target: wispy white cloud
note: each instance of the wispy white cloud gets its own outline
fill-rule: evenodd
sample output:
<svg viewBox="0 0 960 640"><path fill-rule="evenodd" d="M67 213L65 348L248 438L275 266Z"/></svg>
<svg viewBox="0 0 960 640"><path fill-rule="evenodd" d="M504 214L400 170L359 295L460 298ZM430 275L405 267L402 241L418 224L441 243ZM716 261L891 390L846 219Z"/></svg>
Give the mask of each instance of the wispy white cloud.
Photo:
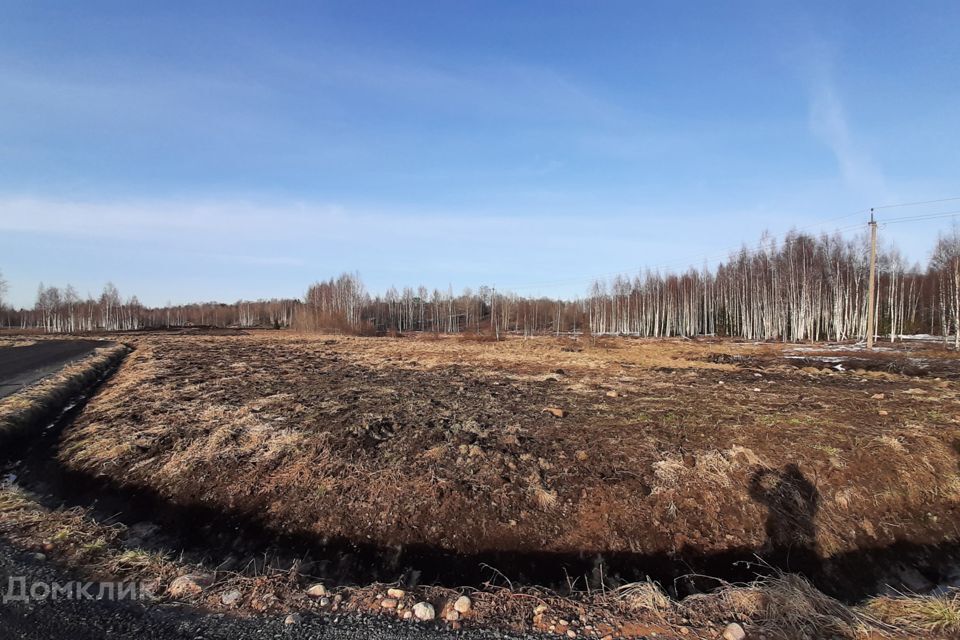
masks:
<svg viewBox="0 0 960 640"><path fill-rule="evenodd" d="M250 130L282 136L291 131L312 131L325 122L333 131L355 116L358 103L366 109L391 108L415 109L418 113L463 118L533 118L542 123L559 120L593 126L629 122L629 115L599 88L553 68L494 58L442 62L407 51L369 51L348 45L313 44L303 49L262 44L246 47L228 67L214 61L186 70L140 61L136 65L79 56L55 67L8 58L0 59L0 93L7 98L0 105L0 115L8 114L8 120L37 118L47 123L83 124L109 128L139 126L203 129L203 134L249 135Z"/></svg>
<svg viewBox="0 0 960 640"><path fill-rule="evenodd" d="M168 300L255 298L274 295L298 295L307 282L344 271L359 270L370 288L380 292L390 285L471 286L485 284L532 293L575 296L583 292L591 276L658 266L680 270L722 260L742 242L752 246L765 226L777 235L805 219L797 212L762 206L744 209L690 207L574 207L523 212L515 215L477 209L382 208L288 200L199 199L79 200L0 195L0 264L11 283L11 298L16 305L31 305L38 281L76 284L82 291L95 290L109 279L153 305ZM676 220L683 220L689 232L677 234ZM906 255L923 257L908 244ZM810 196L809 190L797 194L796 202Z"/></svg>
<svg viewBox="0 0 960 640"><path fill-rule="evenodd" d="M497 117L534 117L548 119L580 120L597 124L624 122L628 117L627 111L600 88L552 67L493 57L478 59L439 60L425 57L413 51L382 49L374 52L349 46L326 43L301 50L288 46L281 48L263 43L257 48L256 63L266 68L265 77L283 79L295 78L306 91L321 86L333 87L339 92L360 91L385 97L400 104L414 105L435 113L449 112L464 115L489 115Z"/></svg>
<svg viewBox="0 0 960 640"><path fill-rule="evenodd" d="M39 117L46 127L83 122L90 126L106 125L112 128L119 126L157 125L161 121L176 122L177 126L195 128L214 121L220 126L235 124L240 117L250 117L240 106L262 95L262 89L252 84L230 79L222 74L206 73L199 71L139 69L129 66L105 64L101 61L86 61L81 58L55 67L38 67L4 59L0 65L0 91L6 98L0 106L0 114L7 113L21 125ZM236 106L228 110L222 108L227 104Z"/></svg>
<svg viewBox="0 0 960 640"><path fill-rule="evenodd" d="M831 58L821 50L813 54L813 67L810 79L809 123L812 133L830 149L835 158L845 186L870 201L881 201L889 199L885 178L879 164L857 140L841 95L833 76Z"/></svg>

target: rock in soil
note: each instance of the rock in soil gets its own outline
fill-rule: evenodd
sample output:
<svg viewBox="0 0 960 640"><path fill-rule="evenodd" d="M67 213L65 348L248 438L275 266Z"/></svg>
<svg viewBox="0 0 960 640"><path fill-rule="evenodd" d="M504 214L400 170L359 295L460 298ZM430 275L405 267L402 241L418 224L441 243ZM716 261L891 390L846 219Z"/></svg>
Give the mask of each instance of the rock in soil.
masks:
<svg viewBox="0 0 960 640"><path fill-rule="evenodd" d="M324 597L328 595L328 592L323 584L318 583L309 587L306 591L306 595L313 597Z"/></svg>
<svg viewBox="0 0 960 640"><path fill-rule="evenodd" d="M232 589L223 593L221 596L221 600L222 604L227 605L232 605L236 603L241 599L242 595L240 591L236 589Z"/></svg>
<svg viewBox="0 0 960 640"><path fill-rule="evenodd" d="M395 588L391 588L387 590L387 596L396 599L400 599L404 597L405 591L401 589Z"/></svg>
<svg viewBox="0 0 960 640"><path fill-rule="evenodd" d="M171 582L167 589L167 594L172 597L177 598L194 595L202 592L203 588L209 585L211 581L208 576L200 575L185 575L177 578Z"/></svg>
<svg viewBox="0 0 960 640"><path fill-rule="evenodd" d="M294 625L300 623L302 619L300 615L296 613L294 613L287 616L284 621L284 625Z"/></svg>
<svg viewBox="0 0 960 640"><path fill-rule="evenodd" d="M542 411L542 413L548 413L553 416L557 418L563 418L568 414L564 409L553 407L545 407Z"/></svg>
<svg viewBox="0 0 960 640"><path fill-rule="evenodd" d="M433 620L435 617L435 611L433 606L426 602L418 602L413 609L413 613L416 618L423 621Z"/></svg>
<svg viewBox="0 0 960 640"><path fill-rule="evenodd" d="M746 634L742 626L736 623L730 623L724 630L722 637L723 640L745 640Z"/></svg>
<svg viewBox="0 0 960 640"><path fill-rule="evenodd" d="M398 604L397 599L393 598L385 598L380 602L380 606L385 609L396 609Z"/></svg>
<svg viewBox="0 0 960 640"><path fill-rule="evenodd" d="M471 600L467 595L460 596L455 602L453 606L454 610L461 614L464 614L470 612L472 608L472 604Z"/></svg>

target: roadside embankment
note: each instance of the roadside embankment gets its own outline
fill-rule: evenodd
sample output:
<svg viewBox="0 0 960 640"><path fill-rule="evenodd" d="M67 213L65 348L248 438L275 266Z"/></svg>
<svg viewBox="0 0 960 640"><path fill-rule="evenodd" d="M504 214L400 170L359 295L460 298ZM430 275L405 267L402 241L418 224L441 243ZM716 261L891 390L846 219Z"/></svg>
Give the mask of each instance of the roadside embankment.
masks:
<svg viewBox="0 0 960 640"><path fill-rule="evenodd" d="M36 432L62 412L72 400L94 385L117 366L131 348L123 344L111 344L98 349L83 359L75 362L10 396L0 399L0 448L8 450L16 443Z"/></svg>

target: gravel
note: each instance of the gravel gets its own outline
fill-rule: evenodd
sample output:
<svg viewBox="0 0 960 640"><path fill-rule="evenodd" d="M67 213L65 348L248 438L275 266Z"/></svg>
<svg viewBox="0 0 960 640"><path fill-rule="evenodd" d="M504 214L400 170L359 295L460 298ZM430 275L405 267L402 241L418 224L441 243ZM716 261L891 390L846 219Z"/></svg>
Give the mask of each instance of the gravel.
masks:
<svg viewBox="0 0 960 640"><path fill-rule="evenodd" d="M454 631L443 628L442 624L403 622L379 617L355 615L326 616L303 613L295 624L285 624L286 613L243 618L221 614L206 614L185 606L166 604L150 604L134 601L48 599L39 601L10 601L0 606L0 640L47 640L69 638L73 640L132 638L139 640L238 640L253 639L257 640L315 638L334 640L438 640L457 637L472 640L532 640L543 636L521 636L488 630L468 630ZM0 539L0 594L8 594L10 577L25 576L27 585L41 582L62 584L77 578L12 547Z"/></svg>

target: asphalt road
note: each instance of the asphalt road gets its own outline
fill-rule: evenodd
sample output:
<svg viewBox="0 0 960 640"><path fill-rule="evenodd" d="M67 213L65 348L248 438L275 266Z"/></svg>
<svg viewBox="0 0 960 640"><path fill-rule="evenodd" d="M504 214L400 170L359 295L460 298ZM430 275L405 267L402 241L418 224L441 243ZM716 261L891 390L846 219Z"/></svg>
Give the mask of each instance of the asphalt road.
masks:
<svg viewBox="0 0 960 640"><path fill-rule="evenodd" d="M32 345L19 347L0 347L0 398L7 396L51 373L55 372L66 364L84 356L99 347L107 346L106 342L94 340L43 340Z"/></svg>
<svg viewBox="0 0 960 640"><path fill-rule="evenodd" d="M220 614L207 614L182 607L144 603L137 601L84 600L47 597L40 600L8 600L0 605L0 640L90 640L127 638L141 640L298 640L307 638L321 640L450 640L457 637L466 640L534 640L534 636L516 636L488 630L445 630L441 623L411 623L370 616L350 615L332 616L306 615L295 625L284 625L284 615L268 615L243 618ZM10 578L17 582L22 578L27 589L38 583L63 585L72 578L31 554L14 549L0 538L0 597L20 593L20 589L10 589ZM35 587L36 593L43 593L42 587Z"/></svg>

